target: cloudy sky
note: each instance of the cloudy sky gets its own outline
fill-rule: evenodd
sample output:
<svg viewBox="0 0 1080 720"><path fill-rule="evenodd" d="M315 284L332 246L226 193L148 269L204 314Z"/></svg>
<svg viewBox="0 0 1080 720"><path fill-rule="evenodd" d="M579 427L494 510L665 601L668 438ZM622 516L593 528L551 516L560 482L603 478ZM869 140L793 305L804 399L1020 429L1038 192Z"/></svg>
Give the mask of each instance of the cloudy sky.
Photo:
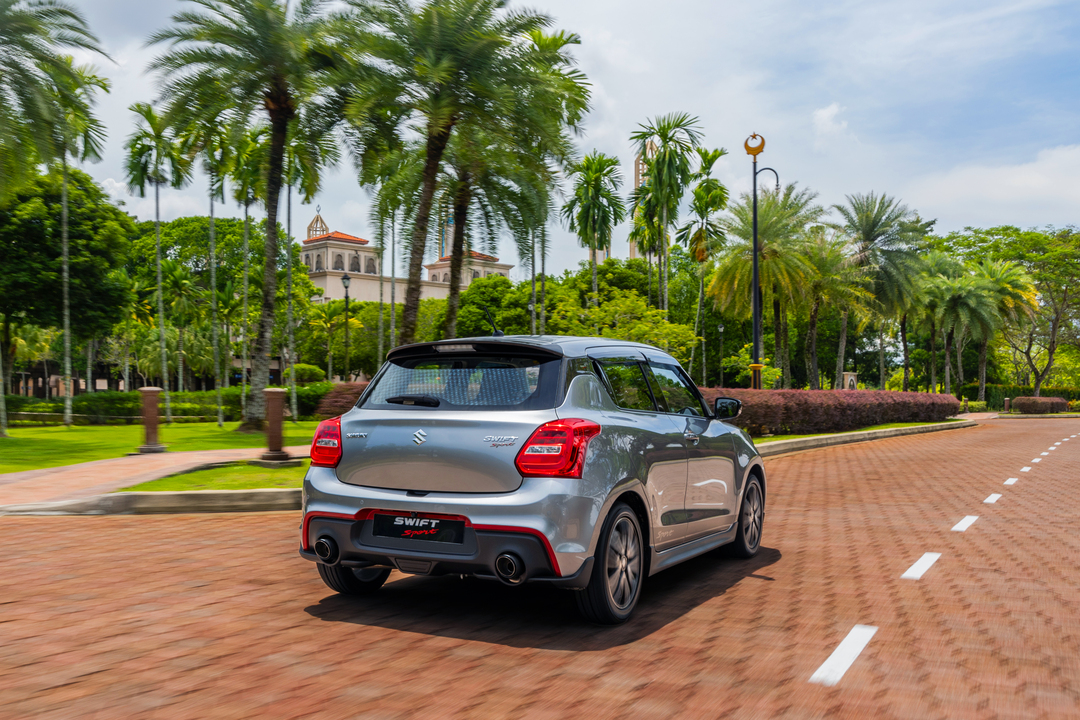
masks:
<svg viewBox="0 0 1080 720"><path fill-rule="evenodd" d="M622 158L624 179L632 183L632 150L627 136L646 118L678 110L699 116L708 146L728 148L730 155L718 162L718 175L735 193L749 190L749 160L741 144L754 131L768 139L762 162L777 169L782 180L815 189L824 205L842 202L846 194L875 190L898 196L925 218L937 218L939 231L1004 224L1027 226L1075 224L1080 220L1080 81L1075 40L1080 24L1080 5L1065 0L853 0L732 2L728 0L537 0L527 5L553 16L556 27L578 33L583 41L576 54L593 87L593 108L578 146L583 153L596 149ZM103 161L86 169L133 213L146 220L153 217L153 200L129 196L124 184L122 143L133 127L129 104L156 98L155 78L143 70L157 50L144 48L145 39L186 4L178 0L76 0L115 62L94 61L114 86L98 107L110 135ZM369 198L345 165L329 176L317 201L330 228L367 238ZM163 192L162 212L165 219L207 212L204 186L198 180L184 190ZM574 267L587 256L567 231L556 227L548 271ZM294 234L301 234L314 209L294 207ZM615 234L614 255L627 256L626 227ZM517 263L511 243L502 243L502 259Z"/></svg>

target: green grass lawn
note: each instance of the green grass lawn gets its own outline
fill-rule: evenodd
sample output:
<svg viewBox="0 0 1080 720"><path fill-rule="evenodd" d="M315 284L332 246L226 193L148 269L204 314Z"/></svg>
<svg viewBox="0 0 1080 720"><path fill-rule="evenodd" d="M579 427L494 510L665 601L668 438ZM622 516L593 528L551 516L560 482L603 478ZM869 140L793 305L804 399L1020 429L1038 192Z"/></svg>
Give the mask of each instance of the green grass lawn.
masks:
<svg viewBox="0 0 1080 720"><path fill-rule="evenodd" d="M784 440L790 440L834 434L836 433L819 433L817 434L793 435L781 435L765 437L753 437L755 444L760 444ZM939 423L913 422L908 422L906 423L893 423L881 424L862 428L847 432L859 432L885 429L909 427L937 424ZM949 419L944 422L955 422L960 421L955 419Z"/></svg>
<svg viewBox="0 0 1080 720"><path fill-rule="evenodd" d="M123 425L119 426L76 426L69 428L61 426L9 428L9 438L0 439L0 474L28 470L40 469L123 456L133 451L143 442L143 429L141 425ZM165 425L160 426L160 438L170 451L186 451L265 447L265 436L261 433L245 433L235 432L240 423L227 423L221 430L212 422ZM309 445L318 423L314 421L285 424L284 445Z"/></svg>
<svg viewBox="0 0 1080 720"><path fill-rule="evenodd" d="M228 490L236 490L266 488L300 488L310 460L304 460L302 467L271 469L242 464L187 473L154 480L121 490L119 492Z"/></svg>

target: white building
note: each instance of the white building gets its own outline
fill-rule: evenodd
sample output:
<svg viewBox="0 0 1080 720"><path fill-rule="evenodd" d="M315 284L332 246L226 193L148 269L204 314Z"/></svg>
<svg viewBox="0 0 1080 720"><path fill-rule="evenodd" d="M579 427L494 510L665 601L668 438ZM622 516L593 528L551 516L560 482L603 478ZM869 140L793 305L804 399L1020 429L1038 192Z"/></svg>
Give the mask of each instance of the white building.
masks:
<svg viewBox="0 0 1080 720"><path fill-rule="evenodd" d="M347 272L351 280L349 291L350 299L360 301L379 301L380 265L377 246L367 240L336 231L331 232L319 213L307 228L307 237L302 243L301 258L314 285L323 291L321 298L315 298L316 302L345 299L345 292L341 279ZM508 277L512 265L501 263L497 257L471 251L466 256L462 274L462 288L467 287L472 280L496 274ZM450 257L446 256L426 265L421 280L421 297L446 299L449 293ZM396 277L396 300L403 303L408 278ZM390 295L390 278L383 276L383 299L388 302Z"/></svg>

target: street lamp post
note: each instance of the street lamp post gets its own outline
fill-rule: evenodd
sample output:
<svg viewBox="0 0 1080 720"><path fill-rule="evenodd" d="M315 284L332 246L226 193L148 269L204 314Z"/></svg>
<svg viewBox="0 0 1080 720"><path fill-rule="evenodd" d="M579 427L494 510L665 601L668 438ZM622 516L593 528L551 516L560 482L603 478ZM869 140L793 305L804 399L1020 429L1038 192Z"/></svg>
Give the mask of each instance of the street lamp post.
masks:
<svg viewBox="0 0 1080 720"><path fill-rule="evenodd" d="M752 389L762 389L762 370L764 366L761 362L762 340L762 302L759 272L758 211L757 188L757 177L759 173L767 171L772 172L776 178L776 190L779 191L779 177L775 170L768 168L757 169L757 155L764 150L765 142L763 137L754 133L744 143L745 150L753 158L753 209L752 282L751 286L753 319L752 360L750 367L752 375ZM759 140L759 144L751 145L752 140Z"/></svg>
<svg viewBox="0 0 1080 720"><path fill-rule="evenodd" d="M348 292L351 279L347 272L340 278L345 290L345 361L343 377L348 382L349 370L349 357L350 353L349 332L349 294Z"/></svg>
<svg viewBox="0 0 1080 720"><path fill-rule="evenodd" d="M724 324L718 325L719 339L719 364L720 372L719 387L723 388L723 340Z"/></svg>

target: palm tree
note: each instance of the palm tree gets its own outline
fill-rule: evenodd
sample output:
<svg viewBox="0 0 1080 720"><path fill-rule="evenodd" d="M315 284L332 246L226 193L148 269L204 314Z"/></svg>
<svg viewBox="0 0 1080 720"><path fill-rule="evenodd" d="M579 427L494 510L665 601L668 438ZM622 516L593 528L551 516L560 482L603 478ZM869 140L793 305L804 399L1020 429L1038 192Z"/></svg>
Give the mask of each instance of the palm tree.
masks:
<svg viewBox="0 0 1080 720"><path fill-rule="evenodd" d="M896 199L887 195L873 193L846 196L846 203L831 206L841 217L842 222L832 225L848 237L853 247L854 261L860 265L872 269L869 278L873 285L875 295L881 306L894 311L905 304L904 298L910 298L914 293L915 277L915 254L908 228L914 214ZM839 386L845 365L848 312L845 308L841 313L841 325L835 385Z"/></svg>
<svg viewBox="0 0 1080 720"><path fill-rule="evenodd" d="M126 169L129 190L145 197L147 184L153 185L155 201L155 253L160 361L161 375L163 381L166 407L166 422L172 423L170 390L168 381L164 299L162 292L162 267L160 231L160 187L166 183L177 189L185 184L189 175L189 169L180 144L163 116L159 115L148 103L137 103L128 108L140 118L135 132L130 136L125 146L127 151Z"/></svg>
<svg viewBox="0 0 1080 720"><path fill-rule="evenodd" d="M199 0L202 12L184 12L173 16L173 26L152 35L150 44L169 43L169 49L151 63L150 69L161 72L165 80L161 93L173 109L194 114L219 115L223 98L228 100L230 114L245 127L258 115L267 119L269 136L265 183L266 227L262 301L254 355L251 402L247 408L247 423L261 427L265 421L265 402L262 391L269 382L270 346L275 313L278 248L278 207L283 178L285 149L290 122L319 89L315 56L326 53L326 0L305 0L294 5L291 14L287 0Z"/></svg>
<svg viewBox="0 0 1080 720"><path fill-rule="evenodd" d="M758 225L760 284L771 293L777 360L784 369L784 385L790 388L790 364L787 358L783 318L787 307L803 295L805 278L812 273L802 248L806 232L821 220L825 210L815 203L818 194L808 189L799 190L794 182L777 191L765 191L758 198ZM744 193L737 204L729 210L731 215L721 223L729 238L736 239L721 259L706 292L719 307L732 309L740 315L748 315L752 308L753 199Z"/></svg>
<svg viewBox="0 0 1080 720"><path fill-rule="evenodd" d="M0 144L0 200L34 173L37 163L48 163L59 157L62 149L55 141L64 135L65 106L79 106L85 99L80 71L60 49L81 49L104 55L95 36L91 33L81 12L68 4L54 0L0 0Z"/></svg>
<svg viewBox="0 0 1080 720"><path fill-rule="evenodd" d="M975 273L993 297L995 308L996 329L1004 322L1016 322L1025 317L1031 317L1038 307L1037 292L1031 279L1020 265L1011 262L986 260L975 265ZM978 401L985 401L987 352L992 333L988 333L979 338L979 384Z"/></svg>
<svg viewBox="0 0 1080 720"><path fill-rule="evenodd" d="M596 259L597 252L610 249L611 237L614 226L622 222L626 215L626 207L618 192L622 181L617 158L594 151L568 169L567 176L573 183L571 196L562 209L562 215L568 223L570 231L577 233L582 246L589 248L592 274L592 305L598 305L598 285Z"/></svg>
<svg viewBox="0 0 1080 720"><path fill-rule="evenodd" d="M830 305L861 310L873 300L872 294L865 288L865 269L852 262L848 250L847 242L841 238L830 237L818 231L804 246L805 255L811 270L805 281L805 293L809 303L809 318L806 345L809 387L813 390L821 389L817 348L819 314L822 307Z"/></svg>
<svg viewBox="0 0 1080 720"><path fill-rule="evenodd" d="M961 332L970 332L976 339L989 338L998 322L996 310L997 300L996 289L976 276L966 273L955 277L938 276L934 281L939 302L936 312L936 318L945 336L945 359L944 391L947 395L952 393L949 358L956 338Z"/></svg>
<svg viewBox="0 0 1080 720"><path fill-rule="evenodd" d="M940 329L939 318L939 309L943 301L939 279L958 277L963 271L963 265L949 254L938 250L932 250L921 258L923 269L920 279L919 293L922 298L920 325L928 327L930 337L931 359L929 393L937 393L937 336Z"/></svg>
<svg viewBox="0 0 1080 720"><path fill-rule="evenodd" d="M345 115L354 126L384 127L393 136L415 126L420 132L424 158L410 244L409 271L400 342L411 343L415 336L420 297L421 275L431 212L443 157L457 126L496 127L511 115L519 122L545 122L548 107L567 103L565 77L571 72L555 73L553 69L571 60L558 49L559 60L553 60L551 47L538 45L531 36L551 23L547 16L530 11L505 11L506 0L434 0L415 6L407 0L349 0L351 8L346 24L353 63L340 69ZM522 96L530 97L536 112L522 115ZM525 137L540 133L522 127Z"/></svg>
<svg viewBox="0 0 1080 720"><path fill-rule="evenodd" d="M677 233L676 240L687 247L691 256L698 265L699 293L695 314L694 333L699 334L703 307L705 264L719 249L724 239L723 227L712 216L726 207L729 196L727 188L711 176L712 167L719 158L727 154L725 149L709 150L699 147L697 151L700 159L699 170L694 174L699 183L694 189L690 209L693 217ZM706 371L703 354L702 383L704 387ZM695 346L691 350L689 366L692 370Z"/></svg>
<svg viewBox="0 0 1080 720"><path fill-rule="evenodd" d="M184 345L184 334L187 326L197 321L199 308L202 298L202 291L195 283L189 268L174 260L169 259L162 262L164 287L170 298L171 313L178 332L178 392L184 392L184 368L185 364Z"/></svg>
<svg viewBox="0 0 1080 720"><path fill-rule="evenodd" d="M667 318L668 302L668 275L667 228L674 219L683 194L693 177L690 164L690 155L700 143L701 133L697 118L685 113L672 113L648 121L632 134L630 139L637 144L637 152L645 160L650 192L655 195L660 217L659 236L666 241L660 244L658 257L660 284L660 305Z"/></svg>

